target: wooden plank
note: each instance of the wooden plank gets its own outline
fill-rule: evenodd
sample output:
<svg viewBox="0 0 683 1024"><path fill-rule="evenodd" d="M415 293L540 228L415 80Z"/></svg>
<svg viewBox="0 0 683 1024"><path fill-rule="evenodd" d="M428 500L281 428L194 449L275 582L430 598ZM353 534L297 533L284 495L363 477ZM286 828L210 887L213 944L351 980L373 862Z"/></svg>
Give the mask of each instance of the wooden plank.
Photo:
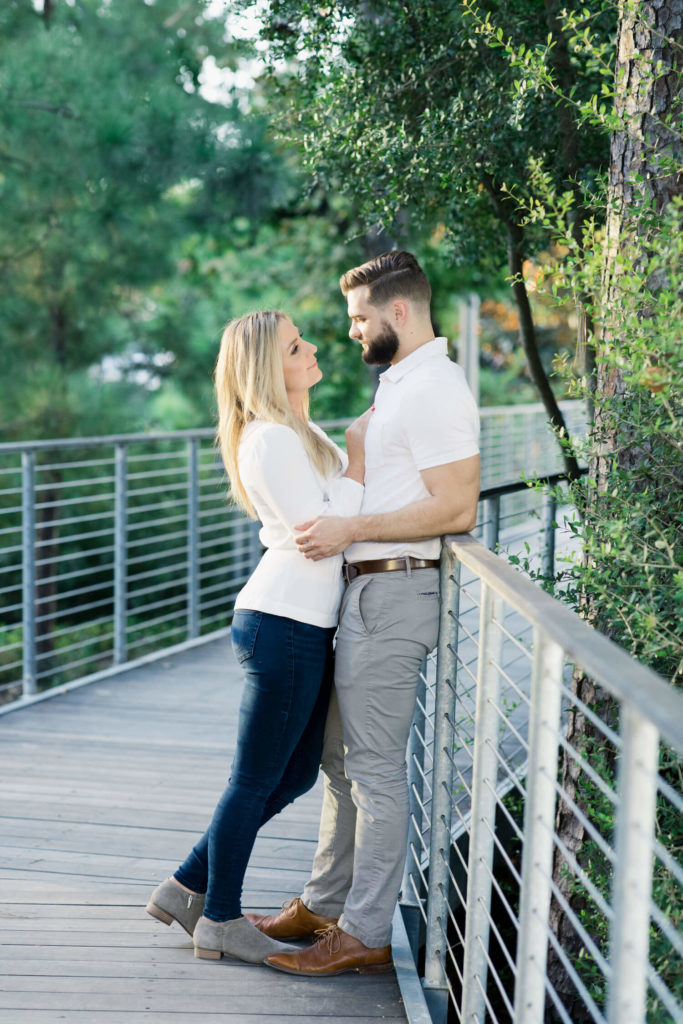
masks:
<svg viewBox="0 0 683 1024"><path fill-rule="evenodd" d="M108 1012L124 1011L133 1013L153 1010L157 1013L189 1013L197 1010L198 992L185 990L184 994L168 996L162 991L166 981L160 981L161 991L155 991L151 981L149 991L130 992L128 986L117 985L99 998L93 992L46 992L0 993L0 1010L44 1009L49 1010L59 1009L64 1012L76 1010L102 1011L106 1008ZM259 995L231 994L226 1004L226 994L216 994L201 990L202 1012L227 1014L242 1020L246 1014L255 1013L263 1003L263 997ZM319 990L316 995L312 990L305 999L287 999L287 1018L293 1018L313 1012L319 1017L337 1018L340 1000L338 995L326 998ZM401 1005L397 1000L373 1002L371 998L364 998L357 1014L365 1019L383 1019L388 1015L395 1016ZM344 1012L347 1017L355 1016L349 999L344 998ZM355 985L364 985L364 979L359 978ZM261 970L257 967L253 971L261 974Z"/></svg>
<svg viewBox="0 0 683 1024"><path fill-rule="evenodd" d="M186 996L193 980L201 979L202 992L211 995L236 997L242 995L243 972L257 972L260 993L270 995L293 1006L295 1002L311 1002L318 979L294 979L290 976L280 977L280 973L265 967L236 967L224 963L220 966L203 965L191 966L184 978L164 977L149 979L130 976L119 969L119 975L105 977L61 976L15 976L3 982L3 993L53 993L97 995L118 993L122 987L118 983L121 977L130 978L132 987L126 986L127 994L135 994L147 985L149 991L175 1000ZM386 1010L388 1001L384 997L385 984L372 976L358 976L358 984L363 986L362 997L377 1009ZM335 997L331 989L347 992L352 977L344 981L328 979L318 991L322 1009L325 1001Z"/></svg>
<svg viewBox="0 0 683 1024"><path fill-rule="evenodd" d="M176 804L171 812L158 811L154 808L125 807L112 804L105 806L93 797L88 803L77 799L60 798L60 806L56 808L54 802L39 803L21 794L15 802L25 808L24 820L49 820L50 808L54 816L53 821L77 822L107 825L111 827L123 826L183 832L201 836L213 811L213 806L202 813L188 809L183 815ZM265 825L260 835L275 838L290 838L302 841L314 841L317 834L317 820L313 816L309 819L295 817L288 809L286 818L279 815ZM315 831L310 827L315 819Z"/></svg>
<svg viewBox="0 0 683 1024"><path fill-rule="evenodd" d="M114 832L110 829L99 829L95 826L78 827L57 825L29 830L23 822L18 826L8 828L5 821L2 830L4 842L2 850L25 851L38 848L48 849L54 854L100 856L114 853L120 857L140 859L144 856L151 862L160 862L172 867L186 856L193 840L182 834L161 832L150 834ZM292 868L309 871L312 860L312 851L303 843L291 843L286 840L262 837L252 855L251 864L255 867L271 868L274 857L286 869Z"/></svg>
<svg viewBox="0 0 683 1024"><path fill-rule="evenodd" d="M86 904L91 906L141 908L145 905L151 888L149 884L138 883L135 887L113 882L107 887L100 883L76 887L73 878L61 878L57 876L47 881L38 876L22 879L20 888L17 881L0 881L0 901L9 907L29 903L36 905L75 906ZM268 908L269 912L278 902L300 894L300 888L288 891L284 888L276 894L245 888L242 902L246 910Z"/></svg>
<svg viewBox="0 0 683 1024"><path fill-rule="evenodd" d="M47 883L51 889L70 892L73 898L80 892L87 900L108 903L106 883L111 885L113 898L121 900L121 887L126 887L127 902L132 906L145 904L157 882L153 882L114 878L105 873L90 873L87 879L79 876L79 872L69 871L46 874L38 865L34 872L16 870L10 880L11 886L0 884L0 900L4 889L9 892L19 886L33 893L34 899L45 891ZM277 876L272 872L248 872L245 881L244 906L251 906L250 893L268 897L268 904L287 898L287 894L299 895L307 878L307 872L291 873L287 876ZM42 883L42 890L31 887L34 881ZM74 880L74 876L82 881L79 886ZM11 904L11 896L4 901ZM130 889L131 882L136 888ZM37 880L32 876L41 876ZM72 887L66 890L67 884ZM115 887L118 891L114 894Z"/></svg>
<svg viewBox="0 0 683 1024"><path fill-rule="evenodd" d="M48 873L77 873L91 877L108 877L148 883L158 877L162 879L168 876L169 868L174 868L189 852L189 845L178 848L177 856L173 856L171 851L163 858L151 858L91 851L83 852L42 849L36 847L0 846L0 856L3 866L2 871L33 872L39 869ZM263 878L264 883L272 879L272 859L263 858L260 853L250 864L250 875L253 881ZM290 863L284 855L278 865L278 870L286 874L293 872L305 875L304 882L310 870L310 862Z"/></svg>
<svg viewBox="0 0 683 1024"><path fill-rule="evenodd" d="M404 1024L405 1019L394 974L307 980L248 965L196 960L189 937L176 925L169 929L145 914L144 906L153 886L169 874L205 829L228 774L240 696L239 673L224 644L219 651L196 649L178 661L166 661L19 711L0 719L2 789L0 808L0 1019L16 1024L87 1024L176 1024L228 1020L239 1024L329 1020L345 1024ZM274 913L282 900L299 894L310 869L317 834L321 784L267 824L258 839L245 882L244 908ZM188 708L187 679L192 678L192 706Z"/></svg>
<svg viewBox="0 0 683 1024"><path fill-rule="evenodd" d="M329 1015L324 1015L317 1012L298 1016L275 1014L258 1010L251 1012L239 1011L235 1014L230 1006L214 1012L206 1011L188 1013L169 1010L160 1014L156 1011L120 1012L69 1009L68 1024L140 1024L165 1024L165 1020L177 1024L203 1024L207 1021L217 1022L233 1020L237 1024L281 1024L296 1020L298 1024L317 1024L322 1019L333 1021L337 1024L375 1024L377 1017L349 1016L337 1010ZM9 1007L12 1023L19 1021L23 1024L64 1024L67 1018L62 1010L50 1009L46 1010ZM405 1014L399 1016L381 1017L383 1024L405 1024Z"/></svg>

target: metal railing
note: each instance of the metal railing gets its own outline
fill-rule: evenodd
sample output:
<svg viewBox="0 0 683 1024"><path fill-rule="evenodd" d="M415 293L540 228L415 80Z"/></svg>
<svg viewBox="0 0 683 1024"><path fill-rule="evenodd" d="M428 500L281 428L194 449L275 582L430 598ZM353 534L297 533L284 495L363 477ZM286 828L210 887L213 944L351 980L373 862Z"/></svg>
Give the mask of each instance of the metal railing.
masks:
<svg viewBox="0 0 683 1024"><path fill-rule="evenodd" d="M486 407L480 410L481 423L482 485L484 489L533 475L546 476L559 472L563 468L558 444L549 431L547 413L541 403L519 405ZM581 440L586 434L586 412L583 402L571 400L559 402L570 436ZM515 502L510 502L510 508L516 508Z"/></svg>
<svg viewBox="0 0 683 1024"><path fill-rule="evenodd" d="M258 527L227 506L225 474L213 444L212 429L141 435L126 435L0 444L0 703L35 697L38 692L121 669L159 652L211 636L229 627L233 600L259 558ZM485 485L510 479L527 450L526 472L543 474L559 467L559 452L540 405L482 409L483 474ZM586 428L581 403L563 403L564 414L578 433ZM528 518L530 499L522 494L512 515L519 523ZM322 423L334 438L341 441L347 420Z"/></svg>
<svg viewBox="0 0 683 1024"><path fill-rule="evenodd" d="M257 558L257 538L253 526L239 513L226 507L224 476L213 445L213 432L204 431L62 440L0 446L0 600L0 695L31 697L44 688L72 681L109 667L121 667L159 648L200 637L228 624L230 604Z"/></svg>
<svg viewBox="0 0 683 1024"><path fill-rule="evenodd" d="M544 1020L640 1023L645 1013L656 1024L683 1019L674 983L683 945L674 923L683 872L665 830L683 809L667 768L683 748L681 697L472 538L451 538L443 554L443 623L439 651L422 678L409 750L412 826L402 903L415 948L425 946L424 986L435 1021L539 1023ZM143 657L215 636L229 625L232 601L259 554L256 526L225 506L225 480L210 430L0 445L0 696L28 695L49 684L74 683L124 668ZM520 473L544 475L559 469L559 458L540 406L482 410L483 502L477 535L550 571L557 553L572 544L571 534L555 527L559 512L549 498L529 488L491 487ZM598 696L588 702L571 686L573 666L579 665ZM557 808L574 820L574 831L553 828ZM583 418L576 403L564 413L578 422ZM345 421L324 425L339 438Z"/></svg>
<svg viewBox="0 0 683 1024"><path fill-rule="evenodd" d="M541 1024L557 1020L565 1024L666 1024L683 1020L683 939L678 930L683 880L680 837L682 799L676 787L683 750L683 696L470 536L447 538L442 555L442 614L439 647L422 677L408 754L411 801L411 828L401 907L414 950L424 949L423 985L433 1022Z"/></svg>

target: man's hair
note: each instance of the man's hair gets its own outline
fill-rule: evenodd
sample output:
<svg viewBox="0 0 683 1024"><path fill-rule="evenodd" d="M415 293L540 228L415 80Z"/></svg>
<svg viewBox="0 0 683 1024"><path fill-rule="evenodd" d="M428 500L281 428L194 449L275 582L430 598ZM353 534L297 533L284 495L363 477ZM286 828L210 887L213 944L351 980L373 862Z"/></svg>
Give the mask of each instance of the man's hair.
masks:
<svg viewBox="0 0 683 1024"><path fill-rule="evenodd" d="M374 304L383 305L396 298L406 298L418 304L429 305L431 298L431 288L428 280L413 254L405 251L392 251L384 253L345 273L340 279L340 287L343 295L347 296L351 290L364 286L369 287L369 301Z"/></svg>

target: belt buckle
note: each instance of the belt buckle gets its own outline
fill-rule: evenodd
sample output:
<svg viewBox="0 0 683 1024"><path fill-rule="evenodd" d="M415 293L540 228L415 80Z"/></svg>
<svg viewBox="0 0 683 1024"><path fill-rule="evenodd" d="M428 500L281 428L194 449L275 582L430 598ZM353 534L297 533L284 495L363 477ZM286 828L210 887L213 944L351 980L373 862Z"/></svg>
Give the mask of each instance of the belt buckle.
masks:
<svg viewBox="0 0 683 1024"><path fill-rule="evenodd" d="M342 577L347 584L361 574L357 567L352 563L343 562L342 567Z"/></svg>

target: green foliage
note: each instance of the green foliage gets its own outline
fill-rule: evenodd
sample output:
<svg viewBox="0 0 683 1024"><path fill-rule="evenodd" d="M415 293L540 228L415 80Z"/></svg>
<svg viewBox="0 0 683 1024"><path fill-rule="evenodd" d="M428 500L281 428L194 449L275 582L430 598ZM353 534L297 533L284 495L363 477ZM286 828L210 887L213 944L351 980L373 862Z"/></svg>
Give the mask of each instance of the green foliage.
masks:
<svg viewBox="0 0 683 1024"><path fill-rule="evenodd" d="M214 420L212 374L222 327L231 316L272 305L290 312L320 349L325 377L313 400L317 418L362 411L370 395L370 377L349 340L337 277L365 257L358 226L349 204L318 188L307 190L295 148L271 140L270 121L274 100L267 85L259 85L248 99L234 90L223 105L208 102L198 89L204 62L212 57L219 66L234 68L250 48L226 35L223 20L209 17L204 0L192 0L180 8L170 0L144 4L136 0L84 0L76 5L57 0L49 18L18 0L0 11L0 48L3 53L3 106L0 115L0 223L6 243L0 247L0 307L3 323L0 359L1 436L5 440L204 426Z"/></svg>
<svg viewBox="0 0 683 1024"><path fill-rule="evenodd" d="M400 226L407 210L421 226L445 223L452 252L459 260L498 270L505 258L505 236L490 202L489 183L526 188L528 162L533 156L545 159L559 185L569 174L562 143L563 126L558 116L556 94L542 82L520 85L520 70L511 64L505 47L496 50L474 3L453 4L447 0L422 0L409 4L394 0L377 4L348 0L323 7L302 0L271 0L267 8L265 34L274 57L297 57L299 71L287 94L295 106L297 128L302 134L309 164L323 180L339 180L354 194L368 220ZM487 16L517 53L548 57L553 44L548 42L547 4L535 2L493 3ZM605 158L605 138L586 128L578 141L575 169L589 182ZM603 69L596 70L594 58L577 46L571 58L577 102L589 102ZM593 29L606 39L614 27L614 11L607 5ZM531 251L545 240L541 230L527 240Z"/></svg>
<svg viewBox="0 0 683 1024"><path fill-rule="evenodd" d="M281 309L294 317L304 336L319 347L319 361L325 376L312 395L312 414L317 418L352 415L366 409L370 395L370 376L347 335L348 328L338 284L339 274L364 258L360 244L345 242L346 207L320 214L310 211L284 213L275 220L253 224L242 217L233 221L230 243L207 234L188 236L179 250L178 275L155 295L155 318L152 327L157 347L170 349L174 357L169 378L149 405L149 426L201 426L207 424L207 409L213 410L212 374L222 327L231 317L260 308ZM169 391L179 418L170 421Z"/></svg>
<svg viewBox="0 0 683 1024"><path fill-rule="evenodd" d="M552 422L561 425L562 417L538 353L538 339L524 281L524 262L546 248L550 235L541 222L521 224L517 206L509 197L510 188L533 200L529 164L541 160L555 187L587 195L605 162L608 145L601 126L587 121L578 132L574 111L588 102L603 80L604 68L579 44L569 52L555 5L540 0L486 3L488 15L483 17L475 3L434 0L371 2L364 0L340 0L322 7L307 0L271 0L264 8L264 35L276 68L281 57L296 62L291 77L282 84L288 114L283 130L302 139L308 168L325 184L337 183L353 197L368 225L380 223L398 244L403 244L409 227L418 235L440 230L440 259L468 269L478 291L484 278L498 277L506 263L519 318L519 333L530 375ZM541 79L535 82L516 64L532 59L557 69L573 99L558 102L557 92ZM606 43L616 27L616 7L605 0L591 24L591 34ZM578 471L570 446L562 452L568 472ZM577 4L568 5L580 26L586 21ZM574 221L574 231L587 213L583 206ZM497 26L492 34L487 17Z"/></svg>
<svg viewBox="0 0 683 1024"><path fill-rule="evenodd" d="M530 189L507 188L525 223L550 234L556 258L547 260L537 283L555 302L583 301L592 324L596 348L595 373L579 375L567 360L558 360L555 372L564 376L574 397L584 398L595 410L594 422L580 456L591 466L587 481L572 484L568 495L577 512L569 525L580 541L580 555L567 561L557 579L542 581L633 655L679 686L683 681L683 452L679 433L683 410L683 201L656 202L646 178L634 176L630 199L617 206L618 198L598 179L589 192L559 187L543 160L529 162ZM628 131L629 104L612 106L606 71L610 62L587 17L585 27L569 14L563 23L573 51L582 50L605 80L601 95L580 102L570 95L579 123L614 132ZM543 56L520 53L484 19L480 24L490 40L533 85L561 95L561 88ZM683 164L680 126L665 109L662 116L670 144L658 148L657 132L653 130L646 160L654 179L680 174ZM582 771L578 778L576 801L606 840L611 838L614 810L601 789ZM608 924L598 905L575 877L569 884L572 906L603 955L607 952ZM669 940L653 919L649 955L653 969L681 1000L680 970ZM605 900L610 897L613 870L599 843L587 836L578 854L579 862ZM616 756L589 726L580 742L581 754L607 785L615 788ZM673 926L681 893L665 859L656 858L652 899ZM657 803L657 838L671 857L679 858L683 844L675 808L662 790ZM604 979L591 956L580 955L574 964L599 1006L604 1000ZM659 774L671 787L680 788L680 759L662 747ZM653 1024L671 1019L657 995L650 989L646 1018ZM570 229L579 205L598 211L579 235ZM603 720L615 707L603 694L593 708ZM604 221L621 225L618 245L602 226ZM663 71L654 67L649 74L657 78ZM566 492L557 491L557 501L566 500Z"/></svg>
<svg viewBox="0 0 683 1024"><path fill-rule="evenodd" d="M681 331L683 320L683 202L676 200L656 219L656 234L652 236L652 211L644 205L636 230L657 240L644 251L636 248L618 254L617 297L605 309L596 304L591 309L598 330L608 319L614 341L600 352L598 372L604 385L595 397L590 379L573 376L570 381L571 395L596 400L598 414L581 456L597 468L591 480L573 485L569 497L580 512L571 525L580 537L583 557L572 562L563 573L564 595L578 606L590 594L596 626L618 640L636 656L673 681L680 681L683 670L683 642L680 629L683 609L683 461L680 441L683 383L683 354ZM589 224L584 256L566 234L563 240L568 252L564 268L546 267L547 288L561 300L568 287L597 292L604 262L601 233ZM550 191L545 198L542 215L552 222L554 200ZM556 371L567 374L570 368L561 363Z"/></svg>
<svg viewBox="0 0 683 1024"><path fill-rule="evenodd" d="M108 432L116 421L116 405L126 404L134 389L116 388L114 407L99 403L105 391L88 375L104 356L153 353L153 289L175 272L175 248L189 229L210 222L215 232L245 209L253 212L284 198L281 176L263 139L263 124L245 119L237 104L227 108L208 103L197 90L202 62L214 52L221 63L235 62L242 48L223 40L223 24L207 17L203 0L191 0L180 8L170 0L146 4L133 0L83 0L76 5L57 1L48 20L27 3L5 6L0 17L3 104L0 114L0 225L4 242L0 248L0 304L3 316L0 376L14 385L3 389L3 438Z"/></svg>
<svg viewBox="0 0 683 1024"><path fill-rule="evenodd" d="M583 302L592 321L594 337L606 339L597 352L598 366L593 376L581 375L566 358L557 359L555 372L566 380L571 395L596 405L595 423L580 456L594 467L590 482L574 484L569 494L579 514L571 526L581 538L584 556L563 573L564 596L578 606L590 595L594 623L672 680L680 678L683 656L680 632L682 571L683 463L680 439L683 373L683 200L679 196L661 211L647 195L644 183L640 197L625 213L625 229L632 244L608 251L604 226L608 207L607 181L595 179L589 192L560 188L546 162L534 157L528 162L528 187L507 187L510 201L516 204L524 224L538 227L551 242L553 256L542 261L536 284L539 291L558 304ZM603 10L598 3L580 14L565 12L563 27L572 54L582 54L603 83L599 94L613 98L606 85L612 63L601 32L593 29ZM524 71L529 90L563 95L543 50L519 52L492 17L477 15L479 31L508 58L511 68ZM624 116L610 109L596 115L594 97L580 101L575 94L570 97L581 127L592 124L607 132L625 127ZM656 165L663 176L681 170L674 146L656 153ZM580 238L571 230L577 204L595 209L596 215L586 220ZM680 127L674 135L680 154Z"/></svg>
<svg viewBox="0 0 683 1024"><path fill-rule="evenodd" d="M595 469L585 486L573 484L569 495L581 513L570 525L580 538L583 557L571 560L559 577L559 594L578 608L589 607L592 623L627 649L634 656L679 686L683 683L683 462L680 439L683 373L681 326L683 319L683 203L675 201L658 217L654 234L651 211L645 203L636 224L642 238L652 238L652 246L620 253L616 301L606 309L594 308L596 321L609 317L615 341L600 354L598 372L604 385L599 394L596 422L583 454ZM683 998L678 961L664 932L652 921L649 960L680 1002ZM668 868L657 858L653 882L653 900L674 927L680 918L680 888ZM657 838L674 857L680 857L683 847L679 815L663 794L658 795ZM581 849L581 858L604 896L608 898L612 873L601 851L589 840ZM575 286L598 279L602 249L597 245L589 259L575 263L565 277ZM582 910L582 919L601 949L607 949L608 927L602 915L590 901ZM678 790L680 785L681 760L663 748L660 761L660 775ZM588 957L577 964L595 999L600 999L604 981ZM605 802L603 796L583 777L581 803L593 818ZM647 1020L653 1024L673 1021L657 996L649 992ZM574 393L585 396L589 381L573 380ZM594 768L599 761L592 746L583 752ZM602 807L607 823L611 823L612 807Z"/></svg>

